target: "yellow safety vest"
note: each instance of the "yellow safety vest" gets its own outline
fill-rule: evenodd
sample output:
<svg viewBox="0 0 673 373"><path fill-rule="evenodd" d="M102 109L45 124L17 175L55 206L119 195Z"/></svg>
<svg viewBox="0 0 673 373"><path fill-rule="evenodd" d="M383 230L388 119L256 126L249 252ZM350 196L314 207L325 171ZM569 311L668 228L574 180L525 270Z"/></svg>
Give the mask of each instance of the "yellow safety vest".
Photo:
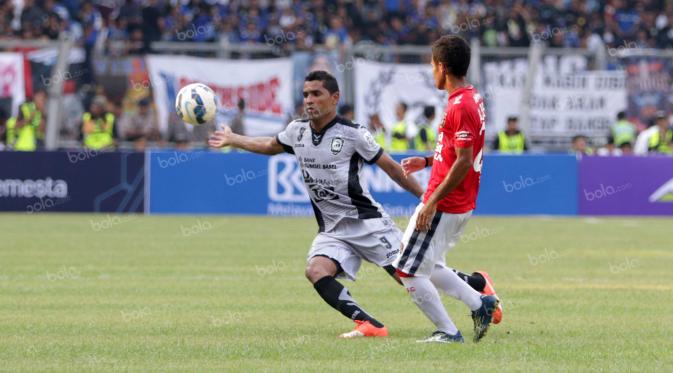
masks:
<svg viewBox="0 0 673 373"><path fill-rule="evenodd" d="M656 131L648 140L648 147L649 151L658 152L664 154L673 154L673 147L670 145L673 140L673 130L668 129L665 135L664 141L660 141L660 131Z"/></svg>
<svg viewBox="0 0 673 373"><path fill-rule="evenodd" d="M621 146L622 144L629 143L633 144L635 140L635 129L631 123L625 120L616 122L612 129L612 133L615 146Z"/></svg>
<svg viewBox="0 0 673 373"><path fill-rule="evenodd" d="M391 147L391 152L406 152L409 148L409 143L406 137L406 123L403 121L398 121L394 126L392 130ZM396 138L396 136L400 137L402 138Z"/></svg>
<svg viewBox="0 0 673 373"><path fill-rule="evenodd" d="M524 152L525 148L525 139L524 135L520 132L514 135L508 135L504 130L498 133L499 139L499 147L498 151L502 153L510 153L519 154Z"/></svg>
<svg viewBox="0 0 673 373"><path fill-rule="evenodd" d="M32 102L21 104L20 108L23 118L29 122L17 131L16 128L16 123L18 119L15 117L10 118L7 122L7 136L6 141L7 145L12 147L15 151L35 151L37 147L37 137L40 123L43 115L37 110L36 105Z"/></svg>
<svg viewBox="0 0 673 373"><path fill-rule="evenodd" d="M378 131L375 135L375 139L376 143L380 145L381 147L385 149L386 147L385 131Z"/></svg>
<svg viewBox="0 0 673 373"><path fill-rule="evenodd" d="M84 146L90 149L97 150L110 147L114 144L113 137L114 115L110 113L105 113L104 118L96 118L94 125L94 131L84 137ZM92 119L91 113L87 112L83 116L83 123ZM103 123L107 124L107 128L103 128Z"/></svg>
<svg viewBox="0 0 673 373"><path fill-rule="evenodd" d="M418 134L414 137L414 146L415 150L420 151L429 151L434 149L435 141L435 133L430 125L419 126ZM422 129L425 129L426 134L427 138L427 143L431 144L430 145L430 149L426 147L426 143L422 139L420 134Z"/></svg>

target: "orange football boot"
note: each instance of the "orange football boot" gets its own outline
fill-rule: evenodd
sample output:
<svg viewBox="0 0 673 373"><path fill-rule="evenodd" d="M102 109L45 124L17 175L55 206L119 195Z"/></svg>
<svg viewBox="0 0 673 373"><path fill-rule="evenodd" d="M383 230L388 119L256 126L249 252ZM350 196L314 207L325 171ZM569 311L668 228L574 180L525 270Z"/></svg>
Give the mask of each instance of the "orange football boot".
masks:
<svg viewBox="0 0 673 373"><path fill-rule="evenodd" d="M357 325L353 331L341 334L338 338L351 339L349 338L368 337L384 337L388 336L387 328L384 326L380 328L375 326L368 321L354 320Z"/></svg>
<svg viewBox="0 0 673 373"><path fill-rule="evenodd" d="M481 293L485 295L493 295L497 297L497 295L492 282L487 272L485 271L475 271L479 274L484 278L486 284L483 291ZM498 324L501 322L503 313L502 308L502 302L499 303L496 309L493 313L492 318L493 316L493 323Z"/></svg>

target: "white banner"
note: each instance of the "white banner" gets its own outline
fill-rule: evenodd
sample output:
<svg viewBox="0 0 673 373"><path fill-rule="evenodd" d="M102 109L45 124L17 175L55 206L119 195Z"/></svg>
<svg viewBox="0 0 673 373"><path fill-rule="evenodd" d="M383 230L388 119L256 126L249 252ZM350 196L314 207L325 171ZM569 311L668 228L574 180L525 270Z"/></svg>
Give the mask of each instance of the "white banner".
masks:
<svg viewBox="0 0 673 373"><path fill-rule="evenodd" d="M408 136L415 136L415 124L422 120L423 107L427 105L435 106L435 120L432 127L437 129L438 124L442 119L447 100L447 92L435 88L431 64L394 64L373 62L359 59L355 63L355 118L357 122L365 126L369 125L369 116L377 113L390 134L390 130L397 121L395 114L396 105L400 102L408 104L408 110L405 118L410 125Z"/></svg>
<svg viewBox="0 0 673 373"><path fill-rule="evenodd" d="M584 135L595 140L598 145L603 143L619 111L626 110L627 98L625 75L623 71L584 71L586 63L570 64L559 59L555 62L543 63L538 71L530 101L530 127L524 131L531 142L542 147L553 148L566 147L574 135ZM485 93L488 115L487 138L493 138L498 131L504 129L508 116L520 116L522 98L528 66L526 59L484 63Z"/></svg>
<svg viewBox="0 0 673 373"><path fill-rule="evenodd" d="M22 55L18 53L0 53L0 98L12 97L12 116L16 116L18 113L18 108L25 100L25 90L23 60Z"/></svg>
<svg viewBox="0 0 673 373"><path fill-rule="evenodd" d="M246 103L244 126L247 135L272 135L284 128L288 113L292 112L293 106L292 83L292 64L290 59L255 60L226 60L179 56L162 56L150 55L146 59L160 126L163 132L167 129L170 115L174 115L175 98L180 88L191 83L198 82L206 84L216 92L219 104L217 121L228 123L236 112L239 98L243 98Z"/></svg>

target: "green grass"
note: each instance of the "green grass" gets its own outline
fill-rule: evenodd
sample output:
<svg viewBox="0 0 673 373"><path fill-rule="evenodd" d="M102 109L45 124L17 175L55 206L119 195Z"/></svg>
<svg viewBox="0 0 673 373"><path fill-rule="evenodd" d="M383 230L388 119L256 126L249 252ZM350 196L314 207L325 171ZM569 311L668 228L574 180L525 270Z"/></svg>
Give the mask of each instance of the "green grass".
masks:
<svg viewBox="0 0 673 373"><path fill-rule="evenodd" d="M670 371L673 367L673 238L673 219L473 218L463 242L447 255L448 264L467 271L488 268L506 308L503 323L492 328L481 344L449 345L420 345L413 342L434 330L399 285L395 285L380 268L364 264L358 282L346 284L364 307L388 325L390 338L345 341L334 338L353 324L324 304L303 276L305 256L317 228L313 220L236 217L115 217L103 215L56 215L0 214L0 370L7 371L265 371L473 371ZM469 340L472 334L467 308L453 299L444 299L450 314Z"/></svg>

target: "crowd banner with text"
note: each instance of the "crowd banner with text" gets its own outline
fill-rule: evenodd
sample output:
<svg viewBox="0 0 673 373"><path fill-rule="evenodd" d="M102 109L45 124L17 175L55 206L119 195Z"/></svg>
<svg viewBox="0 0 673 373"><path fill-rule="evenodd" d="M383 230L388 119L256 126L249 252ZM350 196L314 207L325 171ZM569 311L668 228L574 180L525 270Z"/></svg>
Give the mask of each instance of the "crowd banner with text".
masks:
<svg viewBox="0 0 673 373"><path fill-rule="evenodd" d="M617 113L627 109L626 74L621 71L585 71L586 58L582 56L545 56L537 74L530 99L530 126L525 133L533 147L543 147L557 150L568 149L572 135L585 135L601 146L607 137L611 126L616 120ZM485 97L488 118L487 137L492 138L505 127L507 117L521 115L522 95L529 63L524 59L484 62L484 87L481 92Z"/></svg>
<svg viewBox="0 0 673 373"><path fill-rule="evenodd" d="M11 115L18 115L18 106L26 100L25 92L24 67L23 58L20 53L0 53L0 99L11 100Z"/></svg>
<svg viewBox="0 0 673 373"><path fill-rule="evenodd" d="M236 113L239 99L245 100L246 106L245 127L247 135L268 135L276 133L283 129L289 113L293 111L293 71L292 60L288 58L257 60L227 60L180 56L169 56L151 55L146 58L148 70L161 130L166 130L170 123L175 123L175 100L177 93L183 86L197 82L205 84L215 91L219 107L217 121L228 123Z"/></svg>

